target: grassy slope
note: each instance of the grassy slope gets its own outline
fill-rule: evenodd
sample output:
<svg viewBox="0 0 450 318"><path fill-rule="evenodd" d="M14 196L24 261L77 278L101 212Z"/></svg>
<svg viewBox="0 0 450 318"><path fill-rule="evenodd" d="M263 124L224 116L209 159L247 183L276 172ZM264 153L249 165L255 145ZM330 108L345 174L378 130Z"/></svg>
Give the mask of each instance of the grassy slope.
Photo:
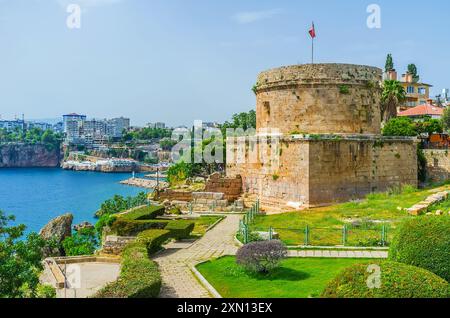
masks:
<svg viewBox="0 0 450 318"><path fill-rule="evenodd" d="M311 227L311 245L337 245L341 244L342 236L342 228L346 220L374 220L388 223L391 229L388 233L388 238L392 238L393 230L397 223L406 218L410 217L407 212L399 210L398 207L404 208L408 208L423 200L433 193L430 189L415 191L408 189L400 194L388 194L386 193L369 195L366 200L359 202L353 202L327 207L308 210L300 212L296 212L258 217L253 225L251 226L252 230L268 231L270 226L274 227L284 242L290 245L300 245L304 243L304 229L307 224ZM372 238L379 238L381 225L379 224L370 229L353 229L348 235L349 245L359 245L358 243L361 239ZM449 185L438 188L444 190L450 190Z"/></svg>
<svg viewBox="0 0 450 318"><path fill-rule="evenodd" d="M198 265L197 268L202 274L216 289L223 297L228 298L299 298L318 297L329 281L345 268L354 264L367 262L367 260L358 259L292 258L288 259L282 262L281 266L268 276L264 276L247 273L236 264L234 257L225 257Z"/></svg>
<svg viewBox="0 0 450 318"><path fill-rule="evenodd" d="M220 219L223 217L217 216L201 216L201 217L195 220L195 225L194 229L192 233L193 236L203 236L208 228Z"/></svg>

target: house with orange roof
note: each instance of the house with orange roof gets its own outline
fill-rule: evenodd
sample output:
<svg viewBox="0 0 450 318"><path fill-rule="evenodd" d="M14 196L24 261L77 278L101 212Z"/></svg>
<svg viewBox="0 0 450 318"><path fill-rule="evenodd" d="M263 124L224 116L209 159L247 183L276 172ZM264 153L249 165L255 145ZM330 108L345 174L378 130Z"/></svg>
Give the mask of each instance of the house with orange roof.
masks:
<svg viewBox="0 0 450 318"><path fill-rule="evenodd" d="M432 118L433 119L439 119L443 116L444 110L444 108L436 106L431 103L431 100L427 100L429 101L425 104L420 105L406 110L398 113L399 118L400 117L408 117L412 119L420 119L426 116L428 116Z"/></svg>

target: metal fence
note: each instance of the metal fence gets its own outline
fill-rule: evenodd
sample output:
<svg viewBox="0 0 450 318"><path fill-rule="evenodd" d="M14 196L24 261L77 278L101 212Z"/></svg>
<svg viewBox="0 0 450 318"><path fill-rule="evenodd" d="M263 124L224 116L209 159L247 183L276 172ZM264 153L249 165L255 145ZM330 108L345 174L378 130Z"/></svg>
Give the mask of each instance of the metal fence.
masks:
<svg viewBox="0 0 450 318"><path fill-rule="evenodd" d="M271 240L278 237L275 234L279 235L281 239L291 245L314 246L344 246L375 247L373 246L385 247L389 245L388 233L390 232L390 228L388 224L365 226L346 225L333 227L316 227L308 225L302 228L278 228L271 226L265 229L259 228L252 228L256 218L260 213L260 203L258 199L256 202L244 216L239 225L238 238L245 244L255 240L254 231L263 232L267 233L267 238Z"/></svg>

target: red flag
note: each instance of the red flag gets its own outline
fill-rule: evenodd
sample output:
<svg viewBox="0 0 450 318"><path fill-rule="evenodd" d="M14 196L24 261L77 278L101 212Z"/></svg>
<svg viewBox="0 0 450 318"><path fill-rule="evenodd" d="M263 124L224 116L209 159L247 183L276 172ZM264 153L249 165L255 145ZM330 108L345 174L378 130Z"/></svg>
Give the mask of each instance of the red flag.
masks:
<svg viewBox="0 0 450 318"><path fill-rule="evenodd" d="M312 39L313 37L313 40L316 36L315 27L313 22L312 25L312 26L310 30L309 29L309 33Z"/></svg>

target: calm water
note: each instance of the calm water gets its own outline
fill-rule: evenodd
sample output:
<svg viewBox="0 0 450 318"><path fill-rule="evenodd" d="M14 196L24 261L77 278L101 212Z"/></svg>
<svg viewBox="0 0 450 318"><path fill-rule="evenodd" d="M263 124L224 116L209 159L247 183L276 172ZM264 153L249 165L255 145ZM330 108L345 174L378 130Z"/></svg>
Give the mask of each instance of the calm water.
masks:
<svg viewBox="0 0 450 318"><path fill-rule="evenodd" d="M91 172L77 172L58 169L0 169L0 208L6 215L16 215L16 223L21 223L27 225L27 231L39 231L48 221L57 216L70 212L74 215L74 225L83 221L95 222L93 215L103 201L117 194L125 196L134 195L144 190L143 189L120 185L119 181L129 178L132 174L107 174Z"/></svg>

